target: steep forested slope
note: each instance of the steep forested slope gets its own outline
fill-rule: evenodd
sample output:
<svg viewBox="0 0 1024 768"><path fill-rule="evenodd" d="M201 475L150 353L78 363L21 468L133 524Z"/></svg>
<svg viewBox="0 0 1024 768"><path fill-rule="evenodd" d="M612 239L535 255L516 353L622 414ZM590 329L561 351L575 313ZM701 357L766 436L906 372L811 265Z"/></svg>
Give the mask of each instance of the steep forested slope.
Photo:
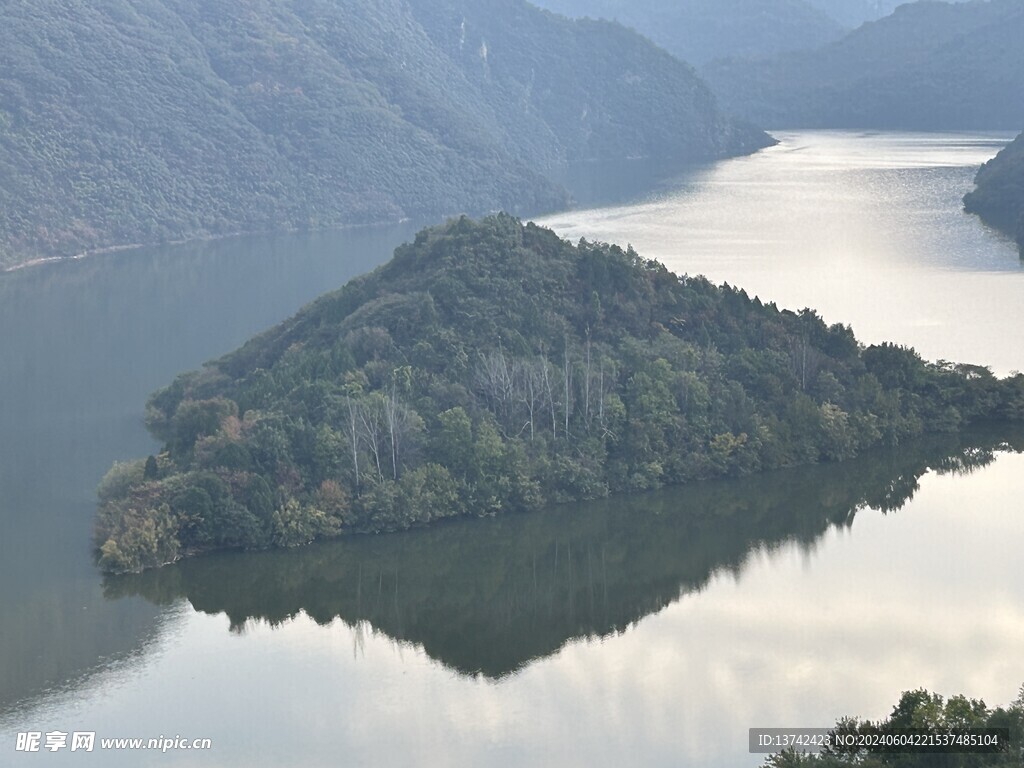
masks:
<svg viewBox="0 0 1024 768"><path fill-rule="evenodd" d="M568 194L547 176L569 161L649 155L678 160L712 158L755 150L769 141L764 134L726 120L694 72L639 36L610 23L568 21L516 0L244 0L104 0L100 2L13 0L3 6L0 40L0 268L36 257L72 254L88 248L251 230L358 223L466 211L532 211L562 205Z"/></svg>
<svg viewBox="0 0 1024 768"><path fill-rule="evenodd" d="M844 27L805 0L624 0L538 0L537 4L568 16L613 19L635 29L678 57L699 66L714 59L725 57L753 57L817 47L842 37Z"/></svg>
<svg viewBox="0 0 1024 768"><path fill-rule="evenodd" d="M977 214L988 223L1014 236L1024 257L1024 134L1021 134L995 157L980 169L976 178L976 189L965 196L965 210Z"/></svg>
<svg viewBox="0 0 1024 768"><path fill-rule="evenodd" d="M924 129L1019 129L1024 122L1024 11L1020 0L959 3L921 2L900 6L893 15L862 26L843 39L815 51L784 55L772 59L719 61L702 71L728 110L770 126Z"/></svg>
<svg viewBox="0 0 1024 768"><path fill-rule="evenodd" d="M562 241L551 231L503 215L477 223L464 218L420 234L385 266L325 297L202 371L183 375L149 402L148 425L166 449L147 460L115 466L101 485L97 540L107 569L134 570L212 548L293 545L345 531L386 531L457 515L484 515L722 475L852 457L865 448L927 431L949 431L986 418L1019 419L1024 415L1024 376L999 381L985 368L945 363L930 366L911 350L891 345L861 348L848 327L825 324L813 311L783 312L730 286L717 287L702 278L679 278L657 263L616 247Z"/></svg>

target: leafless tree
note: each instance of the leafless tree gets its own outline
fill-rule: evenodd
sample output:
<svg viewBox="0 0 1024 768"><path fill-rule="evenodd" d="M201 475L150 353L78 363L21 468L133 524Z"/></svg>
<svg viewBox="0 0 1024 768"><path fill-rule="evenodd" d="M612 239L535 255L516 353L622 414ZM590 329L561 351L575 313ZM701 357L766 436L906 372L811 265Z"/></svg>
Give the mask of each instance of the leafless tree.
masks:
<svg viewBox="0 0 1024 768"><path fill-rule="evenodd" d="M589 326L586 333L585 354L584 383L583 385L584 391L584 421L586 428L589 434L591 421L591 400L592 378L592 347Z"/></svg>
<svg viewBox="0 0 1024 768"><path fill-rule="evenodd" d="M387 434L391 453L392 473L394 481L399 479L401 460L401 452L405 442L412 419L410 409L397 398L393 382L391 396L385 395L381 402L384 420L387 428Z"/></svg>
<svg viewBox="0 0 1024 768"><path fill-rule="evenodd" d="M807 334L802 334L797 337L791 338L790 345L790 353L793 372L799 378L802 391L806 391L808 384L817 373L824 359L824 355L811 345Z"/></svg>
<svg viewBox="0 0 1024 768"><path fill-rule="evenodd" d="M381 404L382 397L376 394L370 401L359 405L357 409L360 425L360 437L372 456L377 473L379 482L384 480L383 467L381 459L381 454L384 440L385 430Z"/></svg>
<svg viewBox="0 0 1024 768"><path fill-rule="evenodd" d="M545 405L545 360L539 358L535 360L517 361L515 368L515 388L518 402L524 406L531 441L535 439L536 429L536 420L538 413Z"/></svg>
<svg viewBox="0 0 1024 768"><path fill-rule="evenodd" d="M350 395L346 396L349 418L346 431L349 438L352 455L355 483L357 492L360 486L359 457L359 443L360 439L359 435L358 418L357 414L358 406L354 404Z"/></svg>
<svg viewBox="0 0 1024 768"><path fill-rule="evenodd" d="M514 397L514 377L512 367L500 346L498 350L481 358L474 372L474 387L484 398L488 406L502 424L507 426Z"/></svg>
<svg viewBox="0 0 1024 768"><path fill-rule="evenodd" d="M572 408L572 369L568 339L566 336L563 367L564 415L564 434L568 439L569 433L569 428L570 416Z"/></svg>
<svg viewBox="0 0 1024 768"><path fill-rule="evenodd" d="M554 395L553 388L552 378L550 370L551 367L547 358L546 352L542 346L541 353L541 368L543 388L550 411L552 426L553 438L557 440L557 426L556 407L557 403Z"/></svg>

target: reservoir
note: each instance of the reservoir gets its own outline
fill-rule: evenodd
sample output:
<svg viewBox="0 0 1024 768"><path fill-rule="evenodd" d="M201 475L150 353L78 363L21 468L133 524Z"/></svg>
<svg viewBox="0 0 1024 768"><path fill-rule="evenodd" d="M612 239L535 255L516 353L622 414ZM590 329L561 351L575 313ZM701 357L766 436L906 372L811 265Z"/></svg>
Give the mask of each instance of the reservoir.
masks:
<svg viewBox="0 0 1024 768"><path fill-rule="evenodd" d="M1019 567L1024 483L1024 434L995 425L958 436L936 436L837 465L804 468L559 508L534 515L463 521L395 535L328 542L294 551L213 555L137 576L105 579L93 565L90 539L96 485L111 463L157 450L142 426L146 396L178 373L231 350L318 295L381 263L418 228L412 223L387 228L235 239L129 251L0 275L0 751L6 764L300 766L628 765L759 766L760 757L746 753L750 727L828 727L841 716L885 717L904 689L923 688L1008 705L1024 681L1024 574ZM885 340L913 346L926 357L990 365L999 375L1024 368L1024 272L1014 243L960 210L977 168L1012 137L1000 135L881 134L817 131L780 133L777 147L647 184L632 179L641 169L626 167L580 191L581 208L541 219L563 236L627 244L681 273L703 274L789 308L814 307L828 322L849 324L865 344ZM101 737L211 739L210 752L63 751L43 757L14 752L17 732L94 732ZM648 191L615 200L618 188Z"/></svg>

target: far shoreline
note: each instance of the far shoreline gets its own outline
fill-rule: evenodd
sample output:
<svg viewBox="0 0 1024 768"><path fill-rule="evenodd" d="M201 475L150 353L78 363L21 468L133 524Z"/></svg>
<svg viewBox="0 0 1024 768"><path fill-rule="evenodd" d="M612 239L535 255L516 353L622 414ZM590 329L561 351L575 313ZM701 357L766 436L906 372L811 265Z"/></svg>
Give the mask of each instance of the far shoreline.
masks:
<svg viewBox="0 0 1024 768"><path fill-rule="evenodd" d="M227 240L238 238L264 236L269 237L290 234L324 232L342 232L360 229L399 225L414 220L411 216L403 218L363 224L352 224L310 228L301 228L295 227L270 230L242 230L220 234L211 234L150 243L132 243L106 246L87 250L68 256L39 257L0 269L0 275L12 274L42 266L81 261L96 256L102 256L134 250L167 247L174 247Z"/></svg>
<svg viewBox="0 0 1024 768"><path fill-rule="evenodd" d="M484 211L453 211L437 214L418 214L358 223L338 224L314 227L287 227L268 229L236 230L231 232L190 236L165 241L116 244L87 249L68 256L41 256L0 268L0 275L13 274L41 266L80 261L88 258L141 249L180 246L246 237L264 236L268 237L302 233L340 232L400 225L415 221L421 227L436 225L463 215L478 218L499 213L498 209ZM665 176L693 167L753 156L780 143L771 131L765 131L772 141L767 145L745 153L697 159L680 159L666 162ZM509 212L525 221L562 214L582 207L571 189L569 193L569 204L561 207L524 213ZM570 168L586 168L603 163L650 161L650 156L612 160L583 160L570 164ZM653 184L648 191L654 190Z"/></svg>

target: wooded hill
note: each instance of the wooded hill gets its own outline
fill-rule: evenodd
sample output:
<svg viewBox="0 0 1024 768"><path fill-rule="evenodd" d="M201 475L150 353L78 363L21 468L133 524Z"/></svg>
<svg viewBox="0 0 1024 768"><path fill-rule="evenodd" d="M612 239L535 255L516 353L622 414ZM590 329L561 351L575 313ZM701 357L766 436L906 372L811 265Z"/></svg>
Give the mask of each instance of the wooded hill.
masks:
<svg viewBox="0 0 1024 768"><path fill-rule="evenodd" d="M950 431L985 419L1018 420L1024 415L1024 375L1000 381L980 366L925 363L913 350L891 345L860 347L848 326L828 325L812 311L786 312L729 286L716 287L701 277L677 277L663 266L614 246L565 242L550 231L503 215L476 222L463 218L421 233L386 265L319 300L228 356L182 376L150 399L147 423L166 449L144 461L116 465L101 484L97 539L104 569L136 570L209 549L297 545L345 531L382 532L458 515L488 515L720 476L851 457L868 447L931 431Z"/></svg>
<svg viewBox="0 0 1024 768"><path fill-rule="evenodd" d="M989 224L1015 237L1024 258L1024 134L1021 134L994 158L981 167L976 178L976 189L965 196L965 208L968 212L977 214Z"/></svg>
<svg viewBox="0 0 1024 768"><path fill-rule="evenodd" d="M42 257L67 256L87 249L230 233L353 224L496 210L538 212L566 205L570 193L549 178L569 162L646 156L679 163L747 153L771 143L766 134L726 118L694 71L634 32L608 22L572 22L518 0L250 0L105 0L101 2L16 0L4 4L0 41L0 268Z"/></svg>
<svg viewBox="0 0 1024 768"><path fill-rule="evenodd" d="M820 127L932 130L1019 130L1024 123L1024 12L1021 0L992 0L966 3L918 2L900 6L892 15L864 25L838 41L815 50L762 59L717 61L701 70L727 109L767 127Z"/></svg>

